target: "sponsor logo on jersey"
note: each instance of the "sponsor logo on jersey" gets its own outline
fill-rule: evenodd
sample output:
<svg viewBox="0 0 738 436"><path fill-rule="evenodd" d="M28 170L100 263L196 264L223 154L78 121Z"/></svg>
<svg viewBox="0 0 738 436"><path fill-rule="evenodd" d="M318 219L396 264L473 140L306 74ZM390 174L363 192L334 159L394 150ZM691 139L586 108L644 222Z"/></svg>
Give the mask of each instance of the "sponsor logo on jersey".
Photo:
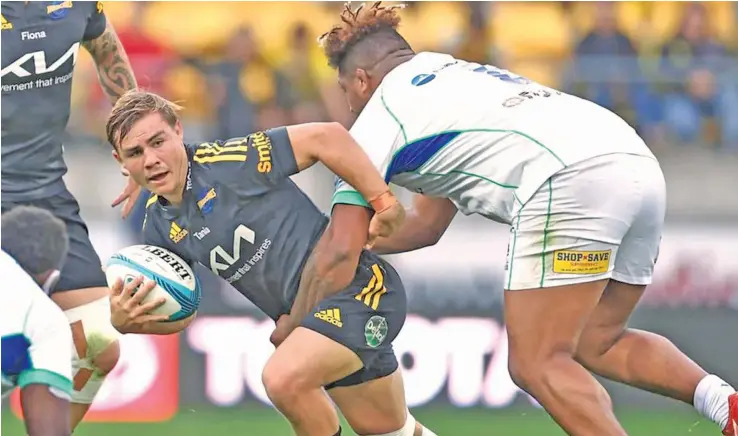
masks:
<svg viewBox="0 0 738 436"><path fill-rule="evenodd" d="M553 272L567 274L599 274L606 273L609 269L611 258L611 250L591 251L563 250L556 250L553 254Z"/></svg>
<svg viewBox="0 0 738 436"><path fill-rule="evenodd" d="M188 233L187 229L183 229L175 222L171 222L169 237L175 244L180 242Z"/></svg>
<svg viewBox="0 0 738 436"><path fill-rule="evenodd" d="M376 314L370 318L365 325L364 332L366 343L370 348L376 348L382 344L386 338L388 333L388 324L385 318Z"/></svg>
<svg viewBox="0 0 738 436"><path fill-rule="evenodd" d="M411 82L414 86L422 86L432 81L436 78L436 74L419 74L412 79Z"/></svg>
<svg viewBox="0 0 738 436"><path fill-rule="evenodd" d="M1 24L1 29L4 30L9 30L13 29L13 24L8 21L4 16L5 15L0 14Z"/></svg>
<svg viewBox="0 0 738 436"><path fill-rule="evenodd" d="M24 40L31 40L42 39L47 37L47 36L44 30L36 32L31 32L25 31L21 32L21 39Z"/></svg>
<svg viewBox="0 0 738 436"><path fill-rule="evenodd" d="M241 260L241 245L244 241L249 244L255 244L256 238L255 232L247 226L241 224L233 231L233 238L232 249L230 253L220 245L217 246L210 251L210 267L212 272L219 276L237 263L241 263L232 275L224 277L229 284L239 280L254 267L257 263L263 259L271 246L272 242L270 239L265 239L252 256L244 261Z"/></svg>
<svg viewBox="0 0 738 436"><path fill-rule="evenodd" d="M217 196L216 192L214 188L206 189L201 190L197 203L198 208L202 211L203 214L208 214L213 211L214 204L214 200Z"/></svg>
<svg viewBox="0 0 738 436"><path fill-rule="evenodd" d="M257 150L258 158L257 170L258 172L267 174L271 172L272 168L272 158L271 153L272 147L270 138L263 132L257 132L252 135L252 146Z"/></svg>
<svg viewBox="0 0 738 436"><path fill-rule="evenodd" d="M174 269L175 273L183 280L193 279L186 266L186 265L159 247L153 246L147 246L142 249L158 257L163 260Z"/></svg>
<svg viewBox="0 0 738 436"><path fill-rule="evenodd" d="M204 227L206 226L202 227L200 231L195 232L194 235L198 240L201 240L210 233L210 231L209 227Z"/></svg>
<svg viewBox="0 0 738 436"><path fill-rule="evenodd" d="M321 310L315 313L314 317L324 321L337 327L340 328L344 325L341 320L341 316L340 309L335 308L333 309Z"/></svg>
<svg viewBox="0 0 738 436"><path fill-rule="evenodd" d="M68 0L66 1L54 1L51 5L47 6L47 13L51 19L60 19L65 17L68 13L69 9L73 7L73 2Z"/></svg>
<svg viewBox="0 0 738 436"><path fill-rule="evenodd" d="M66 83L71 80L73 72L73 68L76 63L80 43L76 42L63 54L57 59L52 62L48 61L46 54L43 50L24 54L13 62L2 68L0 75L3 77L2 92L23 91L47 87ZM5 77L11 74L18 78L29 78L29 80L23 83L5 83ZM65 66L65 74L44 78L30 78L35 75L38 76L46 74L52 74ZM72 61L71 69L67 66L67 62L70 58Z"/></svg>

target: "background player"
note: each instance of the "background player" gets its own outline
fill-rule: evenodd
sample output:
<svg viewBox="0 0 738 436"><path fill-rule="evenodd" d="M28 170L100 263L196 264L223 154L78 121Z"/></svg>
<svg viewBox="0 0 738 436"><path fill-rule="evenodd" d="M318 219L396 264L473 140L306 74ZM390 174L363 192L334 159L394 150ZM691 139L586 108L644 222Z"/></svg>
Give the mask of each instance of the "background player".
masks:
<svg viewBox="0 0 738 436"><path fill-rule="evenodd" d="M358 434L395 436L428 435L407 411L402 380L391 344L405 321L407 302L400 278L390 265L363 249L367 236L369 222L381 221L390 231L403 220L403 208L346 130L336 123L299 125L259 132L246 137L195 146L183 145L183 130L173 104L151 93L133 92L118 100L107 123L107 135L114 147L114 155L136 181L155 194L149 201L144 228L144 242L171 250L191 262L200 262L231 284L274 320L290 312L301 282L307 280L302 271L306 262L319 264L313 279L323 281L335 293L310 309L297 328L279 346L264 368L263 381L271 401L289 420L298 435L326 436L340 434L338 418L322 387L326 389ZM373 218L364 207L340 206L334 210L332 224L288 177L320 161L339 175L358 184L376 212ZM142 296L140 290L129 300L131 285L120 294L133 304L113 304L113 315L135 305ZM345 237L330 247L317 241L325 233L342 233ZM149 324L149 332L161 332L168 324ZM133 325L132 331L142 331L141 326Z"/></svg>
<svg viewBox="0 0 738 436"><path fill-rule="evenodd" d="M62 144L69 115L73 72L80 44L92 55L103 90L113 102L126 91L137 86L126 55L113 28L106 20L101 2L5 2L1 4L3 21L2 42L2 212L28 203L49 210L65 222L69 236L69 254L57 286L50 290L52 299L64 310L75 330L84 333L76 336L76 349L83 352L74 356L75 373L72 412L72 427L76 426L87 411L108 372L112 370L118 359L119 351L115 331L110 327L106 280L100 268L100 261L90 241L87 228L79 214L79 206L61 178L66 172ZM136 192L131 180L126 193Z"/></svg>
<svg viewBox="0 0 738 436"><path fill-rule="evenodd" d="M384 8L378 3L354 11L347 8L341 18L343 23L323 36L323 47L354 112L360 114L351 132L387 180L417 192L414 207L402 229L374 247L381 253L403 252L433 244L442 235L458 209L512 225L505 290L505 316L510 348L509 366L514 382L534 396L569 434L625 435L614 416L609 395L586 369L621 382L693 404L698 411L721 426L727 435L737 434L738 396L732 386L703 370L660 335L625 328L629 317L651 279L664 220L665 190L661 169L646 145L622 119L593 103L547 88L495 67L469 63L440 53L415 53L398 31L397 8ZM341 181L333 202L361 205L360 197Z"/></svg>
<svg viewBox="0 0 738 436"><path fill-rule="evenodd" d="M47 211L32 207L20 207L2 215L2 251L0 255L0 266L4 284L0 289L0 334L2 338L2 396L6 397L16 386L21 389L20 395L27 435L32 436L62 436L70 434L70 407L69 402L72 389L71 347L72 335L66 318L60 309L43 293L53 286L57 279L68 249L68 239L64 223Z"/></svg>

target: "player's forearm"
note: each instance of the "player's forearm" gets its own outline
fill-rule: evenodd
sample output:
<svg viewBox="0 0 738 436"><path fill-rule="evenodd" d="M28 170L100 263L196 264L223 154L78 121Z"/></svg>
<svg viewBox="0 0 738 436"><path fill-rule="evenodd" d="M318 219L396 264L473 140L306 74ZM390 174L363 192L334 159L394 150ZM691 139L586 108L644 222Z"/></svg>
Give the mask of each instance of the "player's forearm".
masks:
<svg viewBox="0 0 738 436"><path fill-rule="evenodd" d="M430 228L424 220L411 210L408 210L405 221L401 227L389 237L384 237L378 238L371 251L380 254L396 254L415 250L434 245L438 242L442 234Z"/></svg>
<svg viewBox="0 0 738 436"><path fill-rule="evenodd" d="M350 283L355 273L358 262L359 255L327 247L331 246L328 240L321 240L310 256L303 269L299 287L290 314L291 321L297 324L312 311L319 302L347 287Z"/></svg>
<svg viewBox="0 0 738 436"><path fill-rule="evenodd" d="M337 123L313 123L309 124L288 127L288 132L292 143L299 169L302 170L319 161L360 193L375 208L371 201L390 189L369 158L344 127Z"/></svg>
<svg viewBox="0 0 738 436"><path fill-rule="evenodd" d="M137 84L127 55L112 25L108 23L103 34L96 39L84 42L83 45L90 53L96 65L99 81L104 92L113 103L127 91L137 88Z"/></svg>

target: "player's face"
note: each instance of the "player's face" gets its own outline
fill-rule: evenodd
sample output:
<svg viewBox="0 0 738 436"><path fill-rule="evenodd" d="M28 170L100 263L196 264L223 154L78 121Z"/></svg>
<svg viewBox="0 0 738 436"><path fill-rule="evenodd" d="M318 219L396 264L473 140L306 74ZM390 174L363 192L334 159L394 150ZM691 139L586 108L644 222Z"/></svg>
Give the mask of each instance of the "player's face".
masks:
<svg viewBox="0 0 738 436"><path fill-rule="evenodd" d="M187 157L183 142L183 132L179 120L173 128L157 113L153 113L146 116L135 123L126 137L121 139L118 149L113 152L114 156L130 174L137 183L154 193L164 197L171 201L178 201L181 197L186 182L187 172Z"/></svg>
<svg viewBox="0 0 738 436"><path fill-rule="evenodd" d="M342 74L339 77L339 84L345 95L351 112L359 115L373 94L375 88L366 71L357 68L355 71Z"/></svg>

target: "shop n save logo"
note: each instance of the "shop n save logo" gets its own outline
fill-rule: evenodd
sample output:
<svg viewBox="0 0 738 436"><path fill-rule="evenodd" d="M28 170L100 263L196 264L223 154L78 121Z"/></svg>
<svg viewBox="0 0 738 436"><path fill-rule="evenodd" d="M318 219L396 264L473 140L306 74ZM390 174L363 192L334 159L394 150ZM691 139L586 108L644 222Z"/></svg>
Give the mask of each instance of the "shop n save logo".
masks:
<svg viewBox="0 0 738 436"><path fill-rule="evenodd" d="M179 396L179 335L158 336L138 335L126 335L121 338L121 357L115 369L106 379L85 419L88 422L154 422L167 420L174 416L178 410ZM16 389L11 398L11 406L15 416L22 417L19 394Z"/></svg>

